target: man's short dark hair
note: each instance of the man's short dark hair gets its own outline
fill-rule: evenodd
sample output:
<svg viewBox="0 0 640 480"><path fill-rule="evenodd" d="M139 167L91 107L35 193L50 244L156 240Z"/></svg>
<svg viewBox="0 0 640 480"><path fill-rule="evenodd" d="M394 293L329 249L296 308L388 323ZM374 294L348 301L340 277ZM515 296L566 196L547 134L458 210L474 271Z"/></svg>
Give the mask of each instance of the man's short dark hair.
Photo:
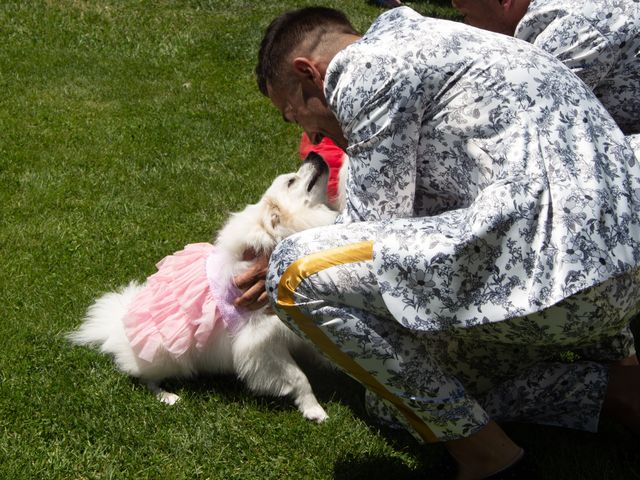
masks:
<svg viewBox="0 0 640 480"><path fill-rule="evenodd" d="M255 71L258 87L263 94L267 96L267 84L272 82L280 71L286 58L300 42L304 40L308 34L317 30L322 33L327 32L345 33L357 35L358 33L353 27L344 13L338 10L324 7L309 7L286 12L273 20L266 30L259 50L258 61Z"/></svg>

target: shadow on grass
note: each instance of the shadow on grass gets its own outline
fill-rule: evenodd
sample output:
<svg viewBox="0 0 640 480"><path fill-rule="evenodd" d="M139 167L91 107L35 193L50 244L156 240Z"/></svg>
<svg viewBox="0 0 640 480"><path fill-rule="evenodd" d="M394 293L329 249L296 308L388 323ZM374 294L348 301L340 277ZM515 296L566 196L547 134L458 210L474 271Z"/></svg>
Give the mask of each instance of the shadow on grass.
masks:
<svg viewBox="0 0 640 480"><path fill-rule="evenodd" d="M637 438L620 426L603 420L600 433L596 434L531 424L507 424L503 426L511 438L526 450L525 462L515 478L522 480L564 479L569 480L640 479L640 451ZM411 465L396 456L362 454L358 455L349 455L337 461L334 466L333 477L337 480L377 479L388 478L398 480L423 478L437 480L454 478L455 466L442 444L420 445L404 430L393 430L380 425L367 415L364 406L364 389L349 377L336 370L309 365L300 362L312 385L313 389L321 404L336 402L346 406L354 416L376 430L395 451L408 455L412 460ZM251 396L261 409L276 411L296 410L289 398L257 397L250 393L243 383L232 375L199 377L189 380L176 380L165 383L168 390L187 390L197 395L213 392L225 402L241 403Z"/></svg>
<svg viewBox="0 0 640 480"><path fill-rule="evenodd" d="M168 379L161 384L163 388L171 392L188 392L197 396L204 395L214 392L222 401L231 403L240 402L252 396L261 407L276 411L293 410L297 409L290 397L276 397L257 395L251 392L244 383L234 375L208 375L204 374L188 379ZM307 376L315 394L321 404L335 402L345 405L353 412L355 416L366 421L366 414L364 410L364 390L359 384L346 375L330 367L312 364L302 359L296 359Z"/></svg>
<svg viewBox="0 0 640 480"><path fill-rule="evenodd" d="M503 426L511 438L525 449L525 456L522 463L510 478L521 480L546 480L550 479L581 480L635 479L640 477L640 452L638 448L638 439L621 427L604 422L599 433L595 434L558 428L526 424L508 424ZM339 480L392 478L399 480L421 479L446 480L455 478L456 467L441 444L421 446L400 432L388 431L382 433L393 446L406 452L417 458L418 464L413 470L398 458L375 456L347 457L337 462L334 468L334 478Z"/></svg>
<svg viewBox="0 0 640 480"><path fill-rule="evenodd" d="M525 449L528 464L537 475L530 478L543 479L561 478L568 480L580 480L625 479L640 478L640 451L637 438L623 427L605 420L603 420L598 434L560 428L526 424L510 424L505 426L505 430L513 440Z"/></svg>
<svg viewBox="0 0 640 480"><path fill-rule="evenodd" d="M637 438L615 425L604 424L599 434L595 434L537 425L507 424L504 429L526 452L522 463L510 477L519 480L547 480L551 479L578 480L640 479L640 455ZM456 467L441 443L422 447L399 431L382 431L385 437L394 447L412 455L418 462L415 468L411 468L400 459L386 456L349 456L338 461L334 467L334 479L339 480L375 479L390 478L397 480L428 479L437 480L447 480L455 478Z"/></svg>
<svg viewBox="0 0 640 480"><path fill-rule="evenodd" d="M404 3L413 4L431 4L441 6L441 7L452 8L451 0L409 0Z"/></svg>
<svg viewBox="0 0 640 480"><path fill-rule="evenodd" d="M404 4L408 5L417 4L427 4L436 5L441 7L452 8L451 0L402 0ZM375 0L366 0L368 4L373 5L377 5L378 2Z"/></svg>
<svg viewBox="0 0 640 480"><path fill-rule="evenodd" d="M412 469L399 458L365 456L357 458L347 458L336 463L332 477L337 480L362 480L386 479L401 480L448 479L453 478L455 471L454 464L446 459L446 455L443 451L440 456L431 462L421 459L417 469Z"/></svg>

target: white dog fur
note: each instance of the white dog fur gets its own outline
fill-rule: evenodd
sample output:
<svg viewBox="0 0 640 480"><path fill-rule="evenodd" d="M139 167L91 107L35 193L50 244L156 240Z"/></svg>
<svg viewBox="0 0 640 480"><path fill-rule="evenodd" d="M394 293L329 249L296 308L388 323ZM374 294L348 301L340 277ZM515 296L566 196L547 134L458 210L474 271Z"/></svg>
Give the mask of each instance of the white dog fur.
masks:
<svg viewBox="0 0 640 480"><path fill-rule="evenodd" d="M82 326L67 336L73 344L97 346L104 353L112 355L118 368L124 372L145 382L161 401L172 405L180 398L176 395L162 390L158 385L165 379L175 377L188 377L201 372L220 374L235 373L253 392L278 396L291 396L305 418L319 422L324 421L328 416L318 402L305 375L290 355L295 352L312 352L312 348L283 325L275 315L266 313L266 308L248 313L250 318L234 336L218 323L204 349L191 348L177 359L161 349L152 362L147 362L136 356L129 343L122 321L130 303L143 286L135 281L118 291L105 294L90 307ZM240 212L232 214L217 236L215 246L229 253L233 259L232 271L220 272L221 280L229 280L249 267L252 261L243 261L243 253L250 248L257 253L270 253L280 240L298 231L333 223L337 213L326 206L326 189L328 170L324 162L317 158L303 164L297 172L278 176L257 204L250 205Z"/></svg>

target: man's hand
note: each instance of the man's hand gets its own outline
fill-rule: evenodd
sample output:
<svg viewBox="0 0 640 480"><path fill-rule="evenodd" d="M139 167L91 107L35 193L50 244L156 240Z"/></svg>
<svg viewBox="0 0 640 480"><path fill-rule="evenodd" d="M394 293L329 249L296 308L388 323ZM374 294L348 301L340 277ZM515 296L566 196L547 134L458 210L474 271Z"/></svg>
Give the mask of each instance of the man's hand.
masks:
<svg viewBox="0 0 640 480"><path fill-rule="evenodd" d="M236 306L246 308L250 310L256 310L268 304L268 299L266 289L266 276L269 260L269 256L265 255L258 255L252 250L244 251L243 260L254 260L254 264L245 272L233 278L237 287L244 293L234 301Z"/></svg>

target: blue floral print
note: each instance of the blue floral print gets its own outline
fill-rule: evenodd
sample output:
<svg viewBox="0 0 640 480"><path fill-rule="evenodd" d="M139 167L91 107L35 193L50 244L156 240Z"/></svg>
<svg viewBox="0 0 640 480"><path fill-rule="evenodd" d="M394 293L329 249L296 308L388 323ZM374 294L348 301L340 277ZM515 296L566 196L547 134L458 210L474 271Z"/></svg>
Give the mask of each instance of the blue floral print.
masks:
<svg viewBox="0 0 640 480"><path fill-rule="evenodd" d="M616 337L626 326L640 293L640 166L626 137L590 89L552 56L522 41L451 22L426 18L403 6L383 14L362 38L339 53L328 66L324 91L350 145L346 208L335 226L302 232L283 241L272 255L267 282L275 305L280 277L293 262L309 254L362 241L373 241L373 257L367 261L337 265L305 278L294 293L297 308L343 350L422 419L440 441L467 436L486 424L488 418L527 420L594 430L608 379L604 359L617 354L593 348ZM593 358L571 364L553 362L560 348L593 349ZM368 404L379 414L409 426L387 401L368 396ZM299 331L296 321L275 306L282 319Z"/></svg>
<svg viewBox="0 0 640 480"><path fill-rule="evenodd" d="M527 41L557 57L584 81L590 87L605 106L625 133L629 134L640 133L640 1L633 0L532 0L526 13L516 28L515 37Z"/></svg>

